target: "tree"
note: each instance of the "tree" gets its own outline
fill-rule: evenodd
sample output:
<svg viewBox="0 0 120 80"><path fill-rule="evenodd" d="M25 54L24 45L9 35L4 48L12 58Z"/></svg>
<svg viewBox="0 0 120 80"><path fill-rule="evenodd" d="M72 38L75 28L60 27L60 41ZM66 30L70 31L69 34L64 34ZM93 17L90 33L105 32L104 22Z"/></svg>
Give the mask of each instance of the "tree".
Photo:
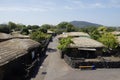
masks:
<svg viewBox="0 0 120 80"><path fill-rule="evenodd" d="M59 29L66 29L66 25L70 23L67 22L62 22L58 24L57 27Z"/></svg>
<svg viewBox="0 0 120 80"><path fill-rule="evenodd" d="M110 50L117 48L119 43L118 43L117 39L112 33L108 32L104 33L99 39L100 43L101 42Z"/></svg>
<svg viewBox="0 0 120 80"><path fill-rule="evenodd" d="M21 30L21 34L26 35L30 34L29 33L28 29L26 27Z"/></svg>
<svg viewBox="0 0 120 80"><path fill-rule="evenodd" d="M102 26L97 29L100 33L104 33L107 32L107 28L103 26Z"/></svg>
<svg viewBox="0 0 120 80"><path fill-rule="evenodd" d="M0 24L0 32L6 33L10 33L11 31L10 27L6 24Z"/></svg>
<svg viewBox="0 0 120 80"><path fill-rule="evenodd" d="M9 22L8 25L9 26L11 30L17 28L17 25L15 23L11 22Z"/></svg>
<svg viewBox="0 0 120 80"><path fill-rule="evenodd" d="M67 24L66 27L66 31L69 32L75 31L75 27L71 24Z"/></svg>
<svg viewBox="0 0 120 80"><path fill-rule="evenodd" d="M95 31L91 32L90 36L92 36L90 37L96 40L98 40L101 36L101 35L98 30L93 30Z"/></svg>
<svg viewBox="0 0 120 80"><path fill-rule="evenodd" d="M102 35L103 34L107 32L107 28L102 26L100 27L99 27L96 29L90 32L91 39L92 38L96 40L98 40Z"/></svg>
<svg viewBox="0 0 120 80"><path fill-rule="evenodd" d="M64 32L71 32L76 30L76 28L70 23L66 22L62 22L57 25L56 33L59 34L63 33Z"/></svg>
<svg viewBox="0 0 120 80"><path fill-rule="evenodd" d="M112 32L116 30L116 28L114 27L108 27L107 30L108 32Z"/></svg>
<svg viewBox="0 0 120 80"><path fill-rule="evenodd" d="M32 30L40 28L38 25L28 25L27 28Z"/></svg>
<svg viewBox="0 0 120 80"><path fill-rule="evenodd" d="M26 26L22 24L16 24L17 27L13 30L18 31L20 31L24 28L26 28Z"/></svg>
<svg viewBox="0 0 120 80"><path fill-rule="evenodd" d="M39 42L43 41L44 40L45 40L51 36L40 31L36 31L30 34L30 38Z"/></svg>
<svg viewBox="0 0 120 80"><path fill-rule="evenodd" d="M92 27L88 27L80 28L81 31L86 33L90 34L94 31L97 30L97 27L91 26Z"/></svg>
<svg viewBox="0 0 120 80"><path fill-rule="evenodd" d="M47 33L47 29L43 28L39 28L38 30L44 33Z"/></svg>
<svg viewBox="0 0 120 80"><path fill-rule="evenodd" d="M68 38L64 38L59 41L60 45L59 43L58 49L63 50L61 51L65 51L72 42L73 44L73 42L70 37L66 37Z"/></svg>
<svg viewBox="0 0 120 80"><path fill-rule="evenodd" d="M54 26L48 24L44 24L40 26L42 27L40 28L46 29L46 30L51 28L52 27Z"/></svg>

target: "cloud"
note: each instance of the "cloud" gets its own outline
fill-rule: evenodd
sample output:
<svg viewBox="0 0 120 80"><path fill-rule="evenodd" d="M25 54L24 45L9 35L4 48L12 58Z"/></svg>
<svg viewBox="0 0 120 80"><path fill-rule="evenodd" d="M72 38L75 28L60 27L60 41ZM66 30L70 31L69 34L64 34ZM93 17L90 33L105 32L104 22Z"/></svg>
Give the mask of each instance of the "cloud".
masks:
<svg viewBox="0 0 120 80"><path fill-rule="evenodd" d="M68 6L64 6L64 9L69 10L73 10L75 8Z"/></svg>
<svg viewBox="0 0 120 80"><path fill-rule="evenodd" d="M110 0L109 7L111 7L120 8L120 0Z"/></svg>
<svg viewBox="0 0 120 80"><path fill-rule="evenodd" d="M54 9L50 7L13 7L9 6L11 7L0 7L0 11L14 12L18 11L21 12L32 12L30 11L35 12L44 12L49 11Z"/></svg>
<svg viewBox="0 0 120 80"><path fill-rule="evenodd" d="M55 3L48 0L47 1L41 0L2 0L4 1L0 1L0 11L10 11L8 12L13 11L28 12L32 11L35 12L44 12L54 10Z"/></svg>
<svg viewBox="0 0 120 80"><path fill-rule="evenodd" d="M64 9L65 10L72 10L87 9L92 9L107 8L120 8L120 0L105 0L107 1L103 0L95 0L91 1L83 0L65 0L61 1L55 0L45 0L47 1L43 0L35 0L37 1L33 0L29 0L31 1L28 1L28 4L26 0L25 3L20 2L20 1L15 3L18 3L16 4L12 3L8 3L8 4L7 6L4 2L4 5L1 1L0 11L10 11L8 12L12 11L13 13L13 11L28 12L32 11L33 12L46 12L55 10L55 11Z"/></svg>
<svg viewBox="0 0 120 80"><path fill-rule="evenodd" d="M79 9L93 9L106 8L120 8L120 0L105 0L107 1L101 0L102 1L98 0L90 1L76 0L65 0L69 3L63 7L65 8L63 9L70 10L76 9L74 10Z"/></svg>

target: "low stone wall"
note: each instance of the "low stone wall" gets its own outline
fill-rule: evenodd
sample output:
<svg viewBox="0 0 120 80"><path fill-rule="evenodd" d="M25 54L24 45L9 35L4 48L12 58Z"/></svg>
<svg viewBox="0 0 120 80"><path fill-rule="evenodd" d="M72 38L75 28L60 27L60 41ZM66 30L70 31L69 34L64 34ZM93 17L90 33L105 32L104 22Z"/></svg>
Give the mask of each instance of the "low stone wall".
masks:
<svg viewBox="0 0 120 80"><path fill-rule="evenodd" d="M80 58L75 58L77 59L69 57L66 55L64 55L64 59L67 64L74 68L79 68L79 66L92 66L93 65L97 68L120 68L120 61L108 61L110 62L104 61L89 61L85 62L84 60Z"/></svg>

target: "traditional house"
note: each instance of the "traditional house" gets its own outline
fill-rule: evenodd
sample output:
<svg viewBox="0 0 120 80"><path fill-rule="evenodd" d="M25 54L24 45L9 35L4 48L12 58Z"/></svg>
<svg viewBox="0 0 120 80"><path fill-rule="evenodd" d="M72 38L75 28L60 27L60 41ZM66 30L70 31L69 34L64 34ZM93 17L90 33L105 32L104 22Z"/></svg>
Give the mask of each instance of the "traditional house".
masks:
<svg viewBox="0 0 120 80"><path fill-rule="evenodd" d="M58 38L59 40L63 38L65 38L69 36L73 38L71 40L74 42L72 43L67 47L67 51L62 51L61 54L61 58L65 58L64 59L70 66L75 67L76 67L77 64L77 68L79 65L82 65L77 63L83 62L85 62L83 61L90 59L88 60L100 61L97 59L99 55L100 57L102 53L102 50L104 46L103 44L95 40L91 39L89 35L87 33L79 32L71 32L69 33L65 33L58 36Z"/></svg>
<svg viewBox="0 0 120 80"><path fill-rule="evenodd" d="M12 40L8 40L0 43L0 80L24 80L23 77L24 75L28 76L30 69L32 69L37 62L39 60L37 59L39 55L39 49L40 43L37 42L30 39L10 39ZM17 79L18 76L21 76L21 78Z"/></svg>
<svg viewBox="0 0 120 80"><path fill-rule="evenodd" d="M103 47L105 46L101 43L90 38L84 37L80 37L78 38L72 38L73 44L70 44L69 47L71 50L74 49L72 50L76 50L79 52L74 53L74 51L72 51L70 52L74 55L75 53L75 56L71 56L74 57L88 58L94 58L98 56L99 54L100 56L102 52L101 52Z"/></svg>
<svg viewBox="0 0 120 80"><path fill-rule="evenodd" d="M102 55L102 50L104 46L103 44L90 38L86 37L81 37L77 38L72 38L73 44L70 44L67 49L67 52L62 52L61 58L62 56L64 59L70 66L78 68L76 67L80 67L78 66L83 65L83 63L87 61L87 62L91 61L92 62L97 62L101 61L97 58Z"/></svg>
<svg viewBox="0 0 120 80"><path fill-rule="evenodd" d="M68 37L90 37L87 33L81 32L66 32L68 33L64 33L60 35L58 35L58 39L60 39Z"/></svg>
<svg viewBox="0 0 120 80"><path fill-rule="evenodd" d="M102 50L104 47L105 46L101 43L97 41L92 39L88 36L82 36L76 37L74 36L73 38L73 35L71 40L74 42L72 43L68 46L66 51L62 51L61 53L61 57L64 58L64 59L71 67L78 68L80 67L81 69L81 66L86 66L91 67L93 65L98 68L120 68L120 59L119 57L111 56L103 56ZM59 36L58 39L64 38L69 36L65 34L64 36L63 33L62 36ZM119 43L120 42L119 35L117 35L118 39Z"/></svg>

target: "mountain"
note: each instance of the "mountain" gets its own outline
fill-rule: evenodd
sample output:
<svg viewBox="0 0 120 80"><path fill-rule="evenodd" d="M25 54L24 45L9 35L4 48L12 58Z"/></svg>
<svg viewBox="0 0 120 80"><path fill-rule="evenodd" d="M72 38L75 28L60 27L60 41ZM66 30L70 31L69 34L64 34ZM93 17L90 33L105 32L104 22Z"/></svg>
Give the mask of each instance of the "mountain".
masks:
<svg viewBox="0 0 120 80"><path fill-rule="evenodd" d="M102 26L102 25L94 23L83 21L71 21L70 23L75 26L78 27L82 28L83 27L91 27L92 26L97 27Z"/></svg>

